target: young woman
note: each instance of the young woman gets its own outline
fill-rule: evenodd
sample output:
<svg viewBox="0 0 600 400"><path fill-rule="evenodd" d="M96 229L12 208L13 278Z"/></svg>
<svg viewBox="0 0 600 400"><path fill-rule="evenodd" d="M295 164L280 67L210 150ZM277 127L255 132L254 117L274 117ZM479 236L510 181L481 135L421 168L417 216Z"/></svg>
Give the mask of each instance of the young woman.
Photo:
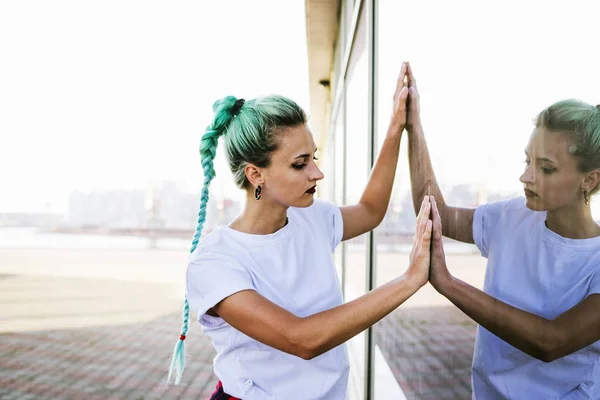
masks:
<svg viewBox="0 0 600 400"><path fill-rule="evenodd" d="M428 281L431 225L429 198L423 198L409 268L405 274L351 302L343 305L340 287L334 267L332 253L341 240L347 240L374 229L382 220L387 210L398 159L400 142L406 121L406 101L408 90L404 83L407 66L403 64L394 98L394 110L385 141L360 201L355 205L338 207L327 202L314 199L316 184L324 177L315 161L316 147L303 110L295 102L280 96L267 96L248 101L228 96L214 104L214 119L201 140L201 157L205 177L197 229L193 242L187 274L187 288L181 335L176 347L169 379L174 373L177 384L183 370L183 343L188 327L189 308L193 309L218 353L214 361L215 373L220 380L211 398L274 399L341 399L345 398L348 375L348 360L344 343L394 310ZM216 230L198 243L207 210L208 186L214 176L213 162L219 136L224 136L226 155L236 184L248 194L242 214L227 226Z"/></svg>
<svg viewBox="0 0 600 400"><path fill-rule="evenodd" d="M419 99L415 79L409 66L409 110L407 129L409 136L409 151L413 200L418 199L431 186L433 230L430 282L438 291L479 324L472 368L473 399L600 399L600 281L600 227L591 217L590 197L600 189L600 106L593 106L577 100L560 101L540 112L525 152L526 169L520 179L524 186L525 197L483 205L473 209L456 208L445 203L433 172L419 116ZM488 261L483 292L453 277L446 267L441 234L463 242L476 244Z"/></svg>

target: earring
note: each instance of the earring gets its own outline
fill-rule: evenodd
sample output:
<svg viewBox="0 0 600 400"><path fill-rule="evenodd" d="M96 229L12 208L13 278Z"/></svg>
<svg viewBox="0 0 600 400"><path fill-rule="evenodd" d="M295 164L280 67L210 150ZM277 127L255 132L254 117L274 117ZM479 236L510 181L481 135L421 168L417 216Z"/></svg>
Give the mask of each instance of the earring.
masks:
<svg viewBox="0 0 600 400"><path fill-rule="evenodd" d="M256 188L255 193L255 198L256 200L260 200L261 196L261 192L262 190L260 185Z"/></svg>
<svg viewBox="0 0 600 400"><path fill-rule="evenodd" d="M589 200L587 191L584 191L584 200L586 205L590 204L589 203Z"/></svg>

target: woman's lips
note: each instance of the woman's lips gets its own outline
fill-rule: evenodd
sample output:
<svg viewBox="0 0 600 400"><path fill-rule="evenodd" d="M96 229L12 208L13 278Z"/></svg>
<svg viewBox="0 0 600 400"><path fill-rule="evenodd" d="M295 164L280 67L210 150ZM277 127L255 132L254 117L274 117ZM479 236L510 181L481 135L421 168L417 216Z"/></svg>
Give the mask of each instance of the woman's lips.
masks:
<svg viewBox="0 0 600 400"><path fill-rule="evenodd" d="M537 194L528 189L523 190L525 191L525 196L528 197L536 197L537 195Z"/></svg>
<svg viewBox="0 0 600 400"><path fill-rule="evenodd" d="M313 194L316 192L316 187L317 186L313 187L306 191L306 193Z"/></svg>

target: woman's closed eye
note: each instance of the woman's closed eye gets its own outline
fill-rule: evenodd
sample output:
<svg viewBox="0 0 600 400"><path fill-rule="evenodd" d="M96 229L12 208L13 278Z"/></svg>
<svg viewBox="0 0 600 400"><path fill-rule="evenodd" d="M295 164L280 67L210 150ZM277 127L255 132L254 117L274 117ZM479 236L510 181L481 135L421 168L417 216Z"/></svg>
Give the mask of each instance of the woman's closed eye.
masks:
<svg viewBox="0 0 600 400"><path fill-rule="evenodd" d="M307 164L305 163L296 163L291 166L295 169L300 170L304 168ZM317 157L313 157L313 160L316 161L319 159Z"/></svg>
<svg viewBox="0 0 600 400"><path fill-rule="evenodd" d="M548 175L551 174L556 171L556 168L552 167L549 167L543 166L541 167L540 167L543 173ZM523 161L527 166L529 166L531 162L529 159L527 159Z"/></svg>
<svg viewBox="0 0 600 400"><path fill-rule="evenodd" d="M556 171L556 168L545 167L541 167L541 169L543 173L548 175L551 174Z"/></svg>

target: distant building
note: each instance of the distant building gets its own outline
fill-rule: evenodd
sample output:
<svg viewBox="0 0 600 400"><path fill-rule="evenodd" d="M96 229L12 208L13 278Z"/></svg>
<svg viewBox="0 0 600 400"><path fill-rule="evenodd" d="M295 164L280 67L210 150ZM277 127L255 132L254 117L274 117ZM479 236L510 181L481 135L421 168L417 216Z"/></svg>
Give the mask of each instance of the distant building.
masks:
<svg viewBox="0 0 600 400"><path fill-rule="evenodd" d="M108 228L127 227L137 227L142 226L146 218L146 214L144 206L144 193L140 190L126 191L128 190L113 190L115 191L85 193L77 191L70 194L68 204L67 222L69 225L84 226L92 226Z"/></svg>
<svg viewBox="0 0 600 400"><path fill-rule="evenodd" d="M196 229L200 202L200 193L192 193L184 191L176 181L165 181L145 189L133 190L116 190L86 193L79 191L72 192L69 197L66 223L72 226L106 228L147 228ZM236 201L217 195L211 191L209 198L207 217L204 227L208 231L231 221L241 211L241 205Z"/></svg>
<svg viewBox="0 0 600 400"><path fill-rule="evenodd" d="M65 217L63 214L45 213L0 213L0 227L30 227L47 228L59 225L65 222Z"/></svg>

